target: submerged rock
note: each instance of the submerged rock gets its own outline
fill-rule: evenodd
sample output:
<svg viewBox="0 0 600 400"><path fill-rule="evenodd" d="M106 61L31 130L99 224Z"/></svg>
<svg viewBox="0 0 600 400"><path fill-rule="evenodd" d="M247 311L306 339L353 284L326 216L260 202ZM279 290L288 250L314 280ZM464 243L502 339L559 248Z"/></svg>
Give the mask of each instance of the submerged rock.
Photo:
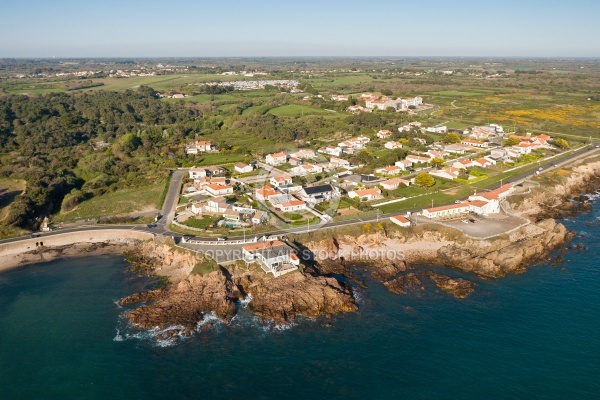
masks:
<svg viewBox="0 0 600 400"><path fill-rule="evenodd" d="M388 281L384 282L384 286L391 292L397 294L405 294L408 290L415 289L420 290L424 290L421 280L418 278L416 274L411 272L412 273L405 274Z"/></svg>
<svg viewBox="0 0 600 400"><path fill-rule="evenodd" d="M461 278L454 278L440 274L429 271L425 274L433 280L437 287L446 292L453 294L457 298L464 299L468 295L474 292L475 283Z"/></svg>

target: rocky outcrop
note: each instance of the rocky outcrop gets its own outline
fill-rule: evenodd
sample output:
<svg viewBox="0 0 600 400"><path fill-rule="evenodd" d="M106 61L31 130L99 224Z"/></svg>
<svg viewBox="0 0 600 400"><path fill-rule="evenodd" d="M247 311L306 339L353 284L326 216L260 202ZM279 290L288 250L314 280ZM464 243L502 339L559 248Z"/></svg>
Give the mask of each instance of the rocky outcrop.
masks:
<svg viewBox="0 0 600 400"><path fill-rule="evenodd" d="M391 292L397 294L404 294L411 290L424 290L424 288L421 281L415 273L411 272L410 273L403 275L397 277L391 280L384 282L384 286Z"/></svg>
<svg viewBox="0 0 600 400"><path fill-rule="evenodd" d="M252 313L263 318L279 322L286 322L292 320L299 315L314 317L326 314L333 314L345 312L353 312L357 310L350 288L342 284L332 277L316 276L299 273L292 273L276 278L248 274L234 279L242 291L252 296L252 300L248 307Z"/></svg>
<svg viewBox="0 0 600 400"><path fill-rule="evenodd" d="M124 254L126 259L130 262L136 271L168 277L170 281L175 283L186 279L197 264L203 262L204 258L200 255L181 249L176 248L166 240L161 240L157 238L155 241L142 243L135 249Z"/></svg>
<svg viewBox="0 0 600 400"><path fill-rule="evenodd" d="M204 318L207 313L213 313L223 321L230 321L235 314L235 303L237 299L233 296L234 292L232 283L223 271L219 270L203 276L191 275L188 279L164 288L153 290L146 293L136 294L123 299L119 302L124 305L140 302L152 301L152 303L136 308L126 313L127 318L138 327L142 329L163 328L170 325L181 325L184 332L191 332Z"/></svg>
<svg viewBox="0 0 600 400"><path fill-rule="evenodd" d="M312 317L345 312L353 312L357 310L350 288L331 277L315 276L300 272L292 272L277 278L266 274L259 268L234 265L202 276L193 274L184 280L164 288L136 294L121 299L120 304L125 305L144 302L148 303L125 313L130 322L141 329L162 328L175 325L182 328L168 330L170 335L187 334L194 332L209 312L223 321L228 322L236 315L236 301L250 295L252 300L248 306L250 311L261 318L279 323L287 322L301 315Z"/></svg>
<svg viewBox="0 0 600 400"><path fill-rule="evenodd" d="M463 299L474 291L475 283L469 281L462 278L454 278L444 275L429 271L425 274L433 280L437 287L446 292L452 294L457 298Z"/></svg>
<svg viewBox="0 0 600 400"><path fill-rule="evenodd" d="M507 239L498 239L494 241L481 241L473 240L463 244L452 244L444 247L439 250L435 261L440 264L470 272L486 277L497 278L510 273L522 272L530 264L544 260L555 247L569 240L570 236L567 228L551 219L524 227Z"/></svg>

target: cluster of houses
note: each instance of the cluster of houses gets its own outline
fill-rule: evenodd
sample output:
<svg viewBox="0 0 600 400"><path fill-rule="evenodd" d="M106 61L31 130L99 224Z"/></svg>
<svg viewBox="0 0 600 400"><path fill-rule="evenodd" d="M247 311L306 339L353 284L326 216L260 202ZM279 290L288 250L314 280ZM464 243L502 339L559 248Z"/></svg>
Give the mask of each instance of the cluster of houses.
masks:
<svg viewBox="0 0 600 400"><path fill-rule="evenodd" d="M295 92L301 92L301 90L297 89L300 83L295 80L258 80L254 81L235 81L213 82L200 83L194 84L199 86L202 85L208 86L231 87L235 90L243 91L250 90L256 90L263 89L267 86L274 86L280 88L286 89Z"/></svg>

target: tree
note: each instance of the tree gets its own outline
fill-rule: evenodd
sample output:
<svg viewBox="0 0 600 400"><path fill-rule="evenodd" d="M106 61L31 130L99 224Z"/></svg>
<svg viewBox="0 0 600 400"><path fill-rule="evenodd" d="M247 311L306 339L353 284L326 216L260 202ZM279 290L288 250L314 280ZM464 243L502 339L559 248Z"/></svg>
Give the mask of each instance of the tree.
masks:
<svg viewBox="0 0 600 400"><path fill-rule="evenodd" d="M415 182L418 186L425 187L430 187L434 185L435 184L435 180L431 175L426 172L420 172L415 178Z"/></svg>
<svg viewBox="0 0 600 400"><path fill-rule="evenodd" d="M514 146L520 143L520 141L518 137L514 135L510 135L504 142L504 146Z"/></svg>
<svg viewBox="0 0 600 400"><path fill-rule="evenodd" d="M446 143L459 143L461 142L461 138L460 137L457 133L453 132L445 135L442 139L443 142Z"/></svg>
<svg viewBox="0 0 600 400"><path fill-rule="evenodd" d="M563 149L567 148L570 146L568 142L564 139L559 138L552 141L551 144L552 144L557 147Z"/></svg>
<svg viewBox="0 0 600 400"><path fill-rule="evenodd" d="M445 161L442 158L436 157L430 161L431 166L438 169L443 167Z"/></svg>

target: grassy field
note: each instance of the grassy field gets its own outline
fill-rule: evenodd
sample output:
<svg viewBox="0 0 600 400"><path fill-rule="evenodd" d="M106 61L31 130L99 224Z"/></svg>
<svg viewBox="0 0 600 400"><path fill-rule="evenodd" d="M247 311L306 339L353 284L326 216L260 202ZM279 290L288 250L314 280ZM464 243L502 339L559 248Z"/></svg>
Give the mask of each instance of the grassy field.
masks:
<svg viewBox="0 0 600 400"><path fill-rule="evenodd" d="M325 110L308 106L295 104L286 105L270 109L268 113L278 116L290 116L299 117L305 115L316 115L333 114L333 113Z"/></svg>
<svg viewBox="0 0 600 400"><path fill-rule="evenodd" d="M491 93L489 90L466 90L462 91L458 90L447 90L443 91L431 92L427 94L448 97L465 97L480 96Z"/></svg>
<svg viewBox="0 0 600 400"><path fill-rule="evenodd" d="M74 210L66 213L61 212L53 218L55 222L63 222L84 219L94 219L103 216L112 216L139 213L150 212L161 209L162 205L160 203L163 196L165 185L164 179L153 185L127 188L92 198L79 204Z"/></svg>
<svg viewBox="0 0 600 400"><path fill-rule="evenodd" d="M10 208L10 204L14 201L15 197L19 195L24 190L26 186L25 181L6 178L0 178L0 221L4 220L6 217Z"/></svg>

